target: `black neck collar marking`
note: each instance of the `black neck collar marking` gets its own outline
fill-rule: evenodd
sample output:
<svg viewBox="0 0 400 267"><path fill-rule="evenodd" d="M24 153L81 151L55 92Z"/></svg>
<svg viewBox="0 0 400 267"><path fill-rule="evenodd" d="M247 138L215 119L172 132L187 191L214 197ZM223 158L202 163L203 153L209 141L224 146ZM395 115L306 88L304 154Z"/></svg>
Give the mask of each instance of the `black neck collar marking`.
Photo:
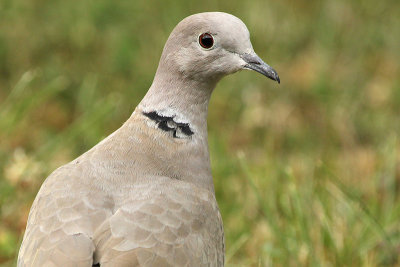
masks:
<svg viewBox="0 0 400 267"><path fill-rule="evenodd" d="M152 111L150 112L142 112L142 114L157 123L158 128L164 131L173 133L173 137L176 138L185 138L181 136L183 135L189 137L193 135L194 133L191 129L189 124L187 123L181 123L174 121L174 116L172 116L172 117L159 115L156 111Z"/></svg>

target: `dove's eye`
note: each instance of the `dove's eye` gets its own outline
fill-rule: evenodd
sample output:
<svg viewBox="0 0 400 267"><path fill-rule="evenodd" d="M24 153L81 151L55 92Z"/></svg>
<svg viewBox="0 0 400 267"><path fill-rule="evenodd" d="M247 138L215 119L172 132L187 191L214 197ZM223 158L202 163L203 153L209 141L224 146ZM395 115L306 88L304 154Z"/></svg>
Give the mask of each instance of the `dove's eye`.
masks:
<svg viewBox="0 0 400 267"><path fill-rule="evenodd" d="M210 49L213 45L214 44L214 40L212 35L208 33L204 33L199 36L199 43L202 47L206 49Z"/></svg>

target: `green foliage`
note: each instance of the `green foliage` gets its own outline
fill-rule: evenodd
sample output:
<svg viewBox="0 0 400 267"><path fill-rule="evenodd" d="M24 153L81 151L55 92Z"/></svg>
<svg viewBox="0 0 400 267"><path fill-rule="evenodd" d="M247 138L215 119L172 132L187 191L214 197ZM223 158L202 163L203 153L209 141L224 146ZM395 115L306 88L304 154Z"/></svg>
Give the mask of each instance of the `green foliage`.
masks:
<svg viewBox="0 0 400 267"><path fill-rule="evenodd" d="M225 78L215 90L209 109L209 139L216 193L225 224L227 266L398 266L400 251L400 51L400 2L395 0L379 1L368 0L306 1L224 0L186 1L182 0L150 1L71 0L1 0L0 8L0 265L9 266L14 264L31 204L42 182L51 171L87 150L120 126L128 117L150 86L164 43L175 24L190 14L204 11L217 10L235 14L248 25L256 52L279 72L282 83L278 85L256 73L244 72Z"/></svg>

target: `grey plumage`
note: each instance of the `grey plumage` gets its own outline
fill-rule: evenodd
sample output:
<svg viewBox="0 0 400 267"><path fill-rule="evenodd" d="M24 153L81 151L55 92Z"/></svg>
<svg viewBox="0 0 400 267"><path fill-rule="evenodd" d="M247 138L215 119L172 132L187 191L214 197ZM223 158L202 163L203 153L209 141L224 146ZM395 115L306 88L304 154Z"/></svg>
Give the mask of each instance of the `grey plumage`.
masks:
<svg viewBox="0 0 400 267"><path fill-rule="evenodd" d="M238 18L225 13L211 12L193 15L180 22L171 34L164 48L154 81L145 97L122 127L80 157L54 171L43 184L32 206L18 260L18 266L91 266L95 264L102 266L224 266L224 238L222 222L215 196L210 166L207 137L207 112L209 99L216 84L224 76L242 69L253 69L279 82L278 74L254 53L246 26ZM199 45L199 35L208 32L214 39L213 47L205 49Z"/></svg>

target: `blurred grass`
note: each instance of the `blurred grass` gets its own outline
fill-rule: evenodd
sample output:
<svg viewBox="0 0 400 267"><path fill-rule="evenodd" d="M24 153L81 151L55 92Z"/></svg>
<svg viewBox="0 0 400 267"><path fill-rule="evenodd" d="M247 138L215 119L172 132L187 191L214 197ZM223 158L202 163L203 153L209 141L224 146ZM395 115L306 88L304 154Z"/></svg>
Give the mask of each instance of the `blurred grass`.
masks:
<svg viewBox="0 0 400 267"><path fill-rule="evenodd" d="M225 226L227 266L399 266L400 242L400 48L400 2L395 0L279 1L256 0L252 1L183 1L121 1L99 0L66 1L54 0L0 0L0 265L12 266L20 244L31 202L42 182L51 171L87 150L120 126L129 116L151 83L163 45L173 27L183 18L193 13L215 10L229 12L241 18L248 25L256 52L279 72L283 84L278 86L254 73L244 72L225 78L216 89L210 105L209 124L209 140L216 191Z"/></svg>

